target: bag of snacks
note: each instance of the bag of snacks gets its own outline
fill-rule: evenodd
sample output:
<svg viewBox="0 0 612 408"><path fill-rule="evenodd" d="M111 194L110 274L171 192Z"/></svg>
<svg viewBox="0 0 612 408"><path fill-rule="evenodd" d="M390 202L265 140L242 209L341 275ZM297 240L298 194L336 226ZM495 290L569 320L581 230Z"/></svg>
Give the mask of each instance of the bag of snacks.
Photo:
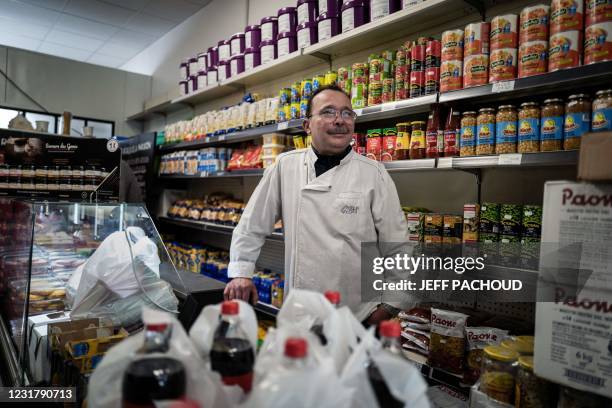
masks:
<svg viewBox="0 0 612 408"><path fill-rule="evenodd" d="M466 368L464 375L464 381L470 384L474 384L480 376L480 371L482 364L483 348L489 345L498 345L508 336L508 331L489 327L466 327L465 331L467 343Z"/></svg>
<svg viewBox="0 0 612 408"><path fill-rule="evenodd" d="M429 325L431 320L431 310L428 308L416 307L407 311L403 311L398 314L398 318L403 321L409 322Z"/></svg>
<svg viewBox="0 0 612 408"><path fill-rule="evenodd" d="M431 324L430 351L428 361L430 366L439 368L453 373L462 374L465 344L464 333L465 324L468 316L464 314L445 310L432 308L431 311Z"/></svg>
<svg viewBox="0 0 612 408"><path fill-rule="evenodd" d="M430 346L430 333L418 330L403 329L401 334L402 340L402 346L407 349L412 350L425 355L428 355Z"/></svg>

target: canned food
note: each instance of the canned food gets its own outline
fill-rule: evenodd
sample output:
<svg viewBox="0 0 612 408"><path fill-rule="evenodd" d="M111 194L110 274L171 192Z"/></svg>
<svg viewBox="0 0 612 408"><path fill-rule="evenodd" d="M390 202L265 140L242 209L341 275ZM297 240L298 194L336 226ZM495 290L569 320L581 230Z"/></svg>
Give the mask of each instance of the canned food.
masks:
<svg viewBox="0 0 612 408"><path fill-rule="evenodd" d="M554 34L550 37L549 52L549 73L557 70L571 68L579 66L581 63L582 45L581 37L582 33L579 31L573 30L575 31L565 31Z"/></svg>
<svg viewBox="0 0 612 408"><path fill-rule="evenodd" d="M516 78L517 66L517 48L505 48L503 49L497 49L492 51L490 56L489 79L490 83L506 80L508 80Z"/></svg>
<svg viewBox="0 0 612 408"><path fill-rule="evenodd" d="M464 56L466 57L476 55L489 55L489 46L490 24L482 22L484 23L474 23L466 25L464 36Z"/></svg>
<svg viewBox="0 0 612 408"><path fill-rule="evenodd" d="M612 21L594 24L587 26L585 31L584 52L584 63L587 64L612 60L612 39L610 35L612 32Z"/></svg>
<svg viewBox="0 0 612 408"><path fill-rule="evenodd" d="M313 92L319 89L323 86L325 85L325 75L316 75L312 80L312 90Z"/></svg>
<svg viewBox="0 0 612 408"><path fill-rule="evenodd" d="M279 106L278 111L278 122L283 122L288 121L291 117L291 106L292 105L288 104L287 105Z"/></svg>
<svg viewBox="0 0 612 408"><path fill-rule="evenodd" d="M290 102L293 103L299 103L301 98L301 82L298 81L293 84L291 88L291 95Z"/></svg>
<svg viewBox="0 0 612 408"><path fill-rule="evenodd" d="M612 130L612 89L598 91L596 94L596 98L593 102L592 107L592 119L591 124L593 132L602 131L607 131Z"/></svg>
<svg viewBox="0 0 612 408"><path fill-rule="evenodd" d="M541 140L540 149L542 151L554 151L562 149L563 130L564 120L564 108L563 101L557 98L545 100L541 112L541 123L540 136Z"/></svg>
<svg viewBox="0 0 612 408"><path fill-rule="evenodd" d="M299 105L300 105L300 112L299 117L302 118L306 118L308 113L307 111L308 109L308 101L306 100L302 100Z"/></svg>
<svg viewBox="0 0 612 408"><path fill-rule="evenodd" d="M566 31L583 29L583 14L584 10L583 6L584 0L552 0L551 4L550 29L551 34L554 34Z"/></svg>
<svg viewBox="0 0 612 408"><path fill-rule="evenodd" d="M328 71L325 75L325 81L324 81L326 86L334 85L337 83L338 75L335 71Z"/></svg>
<svg viewBox="0 0 612 408"><path fill-rule="evenodd" d="M518 153L525 153L538 152L540 147L540 109L537 103L533 102L527 102L522 104L518 114Z"/></svg>
<svg viewBox="0 0 612 408"><path fill-rule="evenodd" d="M442 33L441 42L441 55L442 65L444 61L454 61L463 59L464 34L464 30L449 30Z"/></svg>
<svg viewBox="0 0 612 408"><path fill-rule="evenodd" d="M496 134L495 153L499 154L516 153L517 149L517 138L518 140L517 126L518 116L516 108L512 105L504 105L499 107L496 117Z"/></svg>
<svg viewBox="0 0 612 408"><path fill-rule="evenodd" d="M565 106L564 137L564 150L574 150L579 148L582 135L590 131L591 111L591 101L587 94L577 94L570 96Z"/></svg>
<svg viewBox="0 0 612 408"><path fill-rule="evenodd" d="M425 61L426 45L415 45L411 50L411 71L423 71L425 68Z"/></svg>
<svg viewBox="0 0 612 408"><path fill-rule="evenodd" d="M404 122L396 124L397 130L397 135L395 148L397 160L409 160L410 142L410 136L411 124L408 122Z"/></svg>
<svg viewBox="0 0 612 408"><path fill-rule="evenodd" d="M368 88L368 96L367 101L369 106L377 105L382 103L382 98L383 86L382 82L378 81L370 81Z"/></svg>
<svg viewBox="0 0 612 408"><path fill-rule="evenodd" d="M367 96L368 88L367 90L368 78L368 63L356 63L352 65L351 92L351 99L353 108L362 108L366 106L367 102Z"/></svg>
<svg viewBox="0 0 612 408"><path fill-rule="evenodd" d="M588 26L596 23L607 22L612 21L612 4L610 1L602 0L587 0L586 9L586 20L585 24Z"/></svg>
<svg viewBox="0 0 612 408"><path fill-rule="evenodd" d="M369 65L369 80L370 82L377 81L382 81L382 75L384 63L383 59L378 58L374 58L370 60Z"/></svg>
<svg viewBox="0 0 612 408"><path fill-rule="evenodd" d="M367 136L366 147L367 157L373 160L381 161L382 149L382 129L371 129L367 131Z"/></svg>
<svg viewBox="0 0 612 408"><path fill-rule="evenodd" d="M494 154L495 134L495 110L491 108L481 108L477 118L477 129L476 150L476 154L479 155Z"/></svg>
<svg viewBox="0 0 612 408"><path fill-rule="evenodd" d="M448 61L442 61L440 72L440 92L446 92L461 89L463 80L463 69L462 64L464 63L460 60L450 60Z"/></svg>
<svg viewBox="0 0 612 408"><path fill-rule="evenodd" d="M440 83L440 68L434 67L430 68L427 68L425 72L425 88L424 92L426 96L427 95L433 94L438 92Z"/></svg>
<svg viewBox="0 0 612 408"><path fill-rule="evenodd" d="M518 59L518 77L521 78L546 73L548 68L548 41L534 41L530 42L522 43L519 48Z"/></svg>
<svg viewBox="0 0 612 408"><path fill-rule="evenodd" d="M542 4L530 7L526 7L521 11L520 18L520 29L519 34L520 44L535 41L548 41L549 33L548 35L550 6Z"/></svg>
<svg viewBox="0 0 612 408"><path fill-rule="evenodd" d="M463 69L463 87L466 88L488 84L488 78L489 56L483 54L481 55L472 55L465 58Z"/></svg>
<svg viewBox="0 0 612 408"><path fill-rule="evenodd" d="M441 53L441 42L438 40L429 40L426 45L425 62L425 69L429 68L440 67Z"/></svg>
<svg viewBox="0 0 612 408"><path fill-rule="evenodd" d="M490 31L490 43L491 51L507 48L516 48L518 45L518 31L517 27L518 21L518 16L514 14L506 14L508 15L497 16L492 19Z"/></svg>
<svg viewBox="0 0 612 408"><path fill-rule="evenodd" d="M306 79L301 82L301 86L300 90L302 100L308 100L312 97L313 89L313 81L310 79Z"/></svg>
<svg viewBox="0 0 612 408"><path fill-rule="evenodd" d="M352 139L352 146L354 151L358 154L363 156L367 156L367 152L366 149L367 145L366 138L367 140L366 134L360 133L354 133Z"/></svg>
<svg viewBox="0 0 612 408"><path fill-rule="evenodd" d="M291 88L282 88L279 93L279 105L282 106L287 105L291 103Z"/></svg>
<svg viewBox="0 0 612 408"><path fill-rule="evenodd" d="M382 144L381 157L381 161L388 161L397 160L396 152L397 130L394 126L394 128L385 128L383 131Z"/></svg>
<svg viewBox="0 0 612 408"><path fill-rule="evenodd" d="M301 108L300 103L291 103L290 108L290 119L299 119L301 114Z"/></svg>
<svg viewBox="0 0 612 408"><path fill-rule="evenodd" d="M410 74L410 98L418 97L422 95L424 91L425 79L425 73L422 71L412 71Z"/></svg>
<svg viewBox="0 0 612 408"><path fill-rule="evenodd" d="M471 156L475 155L475 151L477 128L477 113L474 111L468 111L463 113L461 121L460 146L460 156Z"/></svg>
<svg viewBox="0 0 612 408"><path fill-rule="evenodd" d="M340 81L349 81L350 79L350 70L346 67L339 67L337 73L337 80Z"/></svg>
<svg viewBox="0 0 612 408"><path fill-rule="evenodd" d="M394 96L395 80L392 78L387 78L389 79L384 79L382 85L382 103L385 103L394 101Z"/></svg>

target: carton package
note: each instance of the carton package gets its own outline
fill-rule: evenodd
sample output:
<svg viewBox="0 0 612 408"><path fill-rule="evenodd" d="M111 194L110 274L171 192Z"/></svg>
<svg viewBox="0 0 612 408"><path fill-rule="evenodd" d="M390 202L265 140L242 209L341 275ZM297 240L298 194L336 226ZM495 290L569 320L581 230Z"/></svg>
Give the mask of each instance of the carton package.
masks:
<svg viewBox="0 0 612 408"><path fill-rule="evenodd" d="M28 318L28 351L29 357L28 361L30 373L34 382L46 382L50 381L50 356L48 348L48 341L47 330L49 324L67 321L71 318L68 313L62 312L55 312L57 313L44 314L32 316Z"/></svg>
<svg viewBox="0 0 612 408"><path fill-rule="evenodd" d="M578 179L586 181L597 181L595 182L605 181L612 182L612 132L605 132L589 133L582 136L579 156L578 175Z"/></svg>
<svg viewBox="0 0 612 408"><path fill-rule="evenodd" d="M545 183L540 258L540 275L536 308L534 367L535 374L551 381L580 390L612 398L612 244L612 184L597 184L578 182L553 181Z"/></svg>

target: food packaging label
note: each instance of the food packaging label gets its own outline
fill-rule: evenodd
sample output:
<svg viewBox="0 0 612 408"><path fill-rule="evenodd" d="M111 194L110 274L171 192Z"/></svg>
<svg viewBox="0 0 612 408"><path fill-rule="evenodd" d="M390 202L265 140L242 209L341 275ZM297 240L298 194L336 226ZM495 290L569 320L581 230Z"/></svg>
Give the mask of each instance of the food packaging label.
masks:
<svg viewBox="0 0 612 408"><path fill-rule="evenodd" d="M269 45L261 47L261 64L265 64L269 62L274 60L274 56L275 46L273 45Z"/></svg>
<svg viewBox="0 0 612 408"><path fill-rule="evenodd" d="M323 41L332 37L332 33L331 26L332 20L330 19L325 19L327 20L320 21L318 24L318 37L319 41Z"/></svg>
<svg viewBox="0 0 612 408"><path fill-rule="evenodd" d="M546 117L542 118L541 125L541 130L540 132L541 136L541 140L562 140L563 135L563 131L564 119L562 116L555 116L553 117Z"/></svg>
<svg viewBox="0 0 612 408"><path fill-rule="evenodd" d="M463 69L463 86L465 88L487 84L488 78L489 56L482 54L480 55L472 55L465 58Z"/></svg>
<svg viewBox="0 0 612 408"><path fill-rule="evenodd" d="M307 3L302 3L304 4L300 4L297 8L297 24L300 25L306 22L309 22L309 4Z"/></svg>
<svg viewBox="0 0 612 408"><path fill-rule="evenodd" d="M518 31L517 26L518 20L518 16L514 14L507 14L509 15L498 16L494 17L491 22L490 35L490 46L492 51L495 50L505 48L516 48L518 44Z"/></svg>
<svg viewBox="0 0 612 408"><path fill-rule="evenodd" d="M297 36L298 43L298 47L299 49L307 47L311 45L310 42L310 28L299 30Z"/></svg>
<svg viewBox="0 0 612 408"><path fill-rule="evenodd" d="M550 6L541 4L534 6L525 8L521 11L520 18L520 25L519 38L521 43L536 41L547 41L548 39L549 18L550 12Z"/></svg>
<svg viewBox="0 0 612 408"><path fill-rule="evenodd" d="M278 56L279 58L290 53L289 42L289 38L283 38L279 40L278 41L277 45L278 49Z"/></svg>
<svg viewBox="0 0 612 408"><path fill-rule="evenodd" d="M341 21L342 19L342 33L346 32L355 28L354 23L354 9L352 8L348 8L343 11Z"/></svg>
<svg viewBox="0 0 612 408"><path fill-rule="evenodd" d="M597 23L603 22L607 22L612 21L612 3L608 0L587 0L586 9L586 26Z"/></svg>
<svg viewBox="0 0 612 408"><path fill-rule="evenodd" d="M585 31L584 52L584 63L587 64L612 60L612 39L610 34L612 33L612 21L608 22L593 24L587 27Z"/></svg>
<svg viewBox="0 0 612 408"><path fill-rule="evenodd" d="M273 24L271 21L270 23L266 23L261 25L261 42L266 41L275 40L274 35L273 28Z"/></svg>
<svg viewBox="0 0 612 408"><path fill-rule="evenodd" d="M519 142L532 141L539 141L540 120L535 118L531 118L529 119L520 119L519 121L518 138Z"/></svg>
<svg viewBox="0 0 612 408"><path fill-rule="evenodd" d="M445 92L453 90L461 89L463 81L463 68L461 60L452 60L450 61L443 61L441 65L440 74L440 91Z"/></svg>
<svg viewBox="0 0 612 408"><path fill-rule="evenodd" d="M551 34L572 30L583 30L583 24L584 0L552 0L550 14L550 30Z"/></svg>
<svg viewBox="0 0 612 408"><path fill-rule="evenodd" d="M504 49L498 49L491 52L490 58L489 79L489 83L512 79L516 78L517 64L517 48L506 48Z"/></svg>
<svg viewBox="0 0 612 408"><path fill-rule="evenodd" d="M248 70L253 69L254 65L254 58L252 53L250 54L246 54L245 57L245 70Z"/></svg>
<svg viewBox="0 0 612 408"><path fill-rule="evenodd" d="M519 48L518 75L519 78L535 75L547 72L548 64L548 41L534 41L530 42L522 43Z"/></svg>
<svg viewBox="0 0 612 408"><path fill-rule="evenodd" d="M371 20L374 21L389 15L389 0L370 0L371 16Z"/></svg>
<svg viewBox="0 0 612 408"><path fill-rule="evenodd" d="M289 13L285 13L278 18L278 33L280 34L291 31L290 16L292 15Z"/></svg>
<svg viewBox="0 0 612 408"><path fill-rule="evenodd" d="M468 57L472 55L489 54L489 47L490 23L473 23L466 26L464 34L464 56Z"/></svg>
<svg viewBox="0 0 612 408"><path fill-rule="evenodd" d="M561 69L576 67L580 65L581 49L581 33L575 30L573 31L567 31L554 34L550 37L549 52L549 71L555 71Z"/></svg>
<svg viewBox="0 0 612 408"><path fill-rule="evenodd" d="M441 53L442 63L445 61L457 60L461 60L463 58L464 38L464 34L463 30L450 30L442 33L441 42Z"/></svg>

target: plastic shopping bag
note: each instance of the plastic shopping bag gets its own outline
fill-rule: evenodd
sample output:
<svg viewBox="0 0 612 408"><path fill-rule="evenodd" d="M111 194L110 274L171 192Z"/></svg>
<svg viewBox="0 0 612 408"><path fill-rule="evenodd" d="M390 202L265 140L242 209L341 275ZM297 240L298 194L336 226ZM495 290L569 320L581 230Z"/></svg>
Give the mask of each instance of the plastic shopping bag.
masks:
<svg viewBox="0 0 612 408"><path fill-rule="evenodd" d="M186 397L197 402L203 407L222 408L235 406L235 402L225 393L219 376L206 369L197 351L179 322L170 314L151 309L143 309L143 320L145 324L160 323L169 323L172 327L172 332L167 353L142 354L141 349L144 343L144 331L129 337L110 349L99 364L90 379L88 390L88 405L93 408L113 408L122 406L122 387L123 375L128 366L132 361L149 356L165 356L174 358L180 361L185 367L187 380Z"/></svg>

